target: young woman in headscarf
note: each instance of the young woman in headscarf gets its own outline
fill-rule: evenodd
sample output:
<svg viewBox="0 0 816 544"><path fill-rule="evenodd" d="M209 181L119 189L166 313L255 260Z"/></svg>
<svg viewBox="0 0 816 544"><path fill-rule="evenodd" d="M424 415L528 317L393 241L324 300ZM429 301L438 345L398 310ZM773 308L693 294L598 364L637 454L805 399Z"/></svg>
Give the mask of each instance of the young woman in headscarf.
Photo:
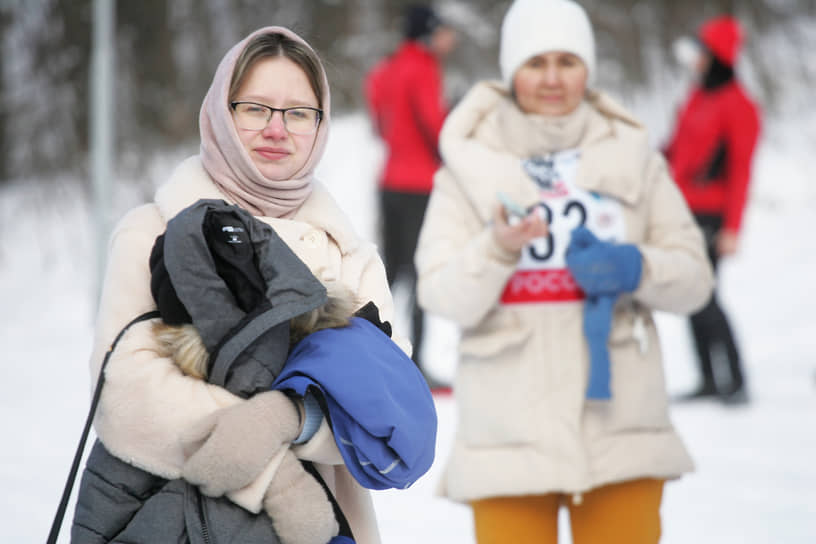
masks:
<svg viewBox="0 0 816 544"><path fill-rule="evenodd" d="M106 349L123 326L136 316L153 309L148 261L156 238L165 231L168 220L200 199L219 199L239 206L270 226L321 282L339 282L363 302L373 301L385 322L392 318L393 306L384 269L374 245L360 240L346 216L313 174L324 152L330 124L330 93L323 66L312 48L294 33L282 27L266 27L254 32L230 49L219 65L200 111L201 153L182 162L155 194L154 201L128 212L113 232L98 318L91 370L95 381ZM115 457L166 479L186 478L207 494L223 495L250 512L261 512L281 445L302 437L304 408L279 391L264 392L245 400L222 388L185 375L161 350L148 322L132 326L110 357L94 427L102 443ZM311 430L309 438L291 449L302 459L313 461L346 516L358 543L380 542L370 495L346 469L326 420ZM183 438L206 421L210 427L205 444L192 451Z"/></svg>

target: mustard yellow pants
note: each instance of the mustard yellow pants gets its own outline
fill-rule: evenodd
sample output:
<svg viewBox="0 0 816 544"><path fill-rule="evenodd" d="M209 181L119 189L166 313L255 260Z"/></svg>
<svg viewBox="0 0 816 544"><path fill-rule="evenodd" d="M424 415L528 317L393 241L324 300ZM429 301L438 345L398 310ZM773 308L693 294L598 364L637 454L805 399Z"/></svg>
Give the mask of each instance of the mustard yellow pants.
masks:
<svg viewBox="0 0 816 544"><path fill-rule="evenodd" d="M660 511L664 481L653 479L639 479L604 486L583 494L580 498L558 493L539 495L489 498L472 502L477 544L558 544L558 510L564 504L569 510L573 544L655 544L659 542L661 532Z"/></svg>

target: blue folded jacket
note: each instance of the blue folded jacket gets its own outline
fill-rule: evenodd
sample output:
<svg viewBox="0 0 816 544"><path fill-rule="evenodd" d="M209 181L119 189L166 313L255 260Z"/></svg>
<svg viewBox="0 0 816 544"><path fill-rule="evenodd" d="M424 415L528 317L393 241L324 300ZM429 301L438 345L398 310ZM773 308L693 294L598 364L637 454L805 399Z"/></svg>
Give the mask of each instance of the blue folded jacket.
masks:
<svg viewBox="0 0 816 544"><path fill-rule="evenodd" d="M350 472L362 486L371 489L406 488L428 471L434 459L437 427L437 419L433 399L425 380L413 361L383 332L367 320L355 316L348 327L321 330L311 334L296 345L272 388L280 390L290 390L302 396L310 391L321 399L337 445Z"/></svg>

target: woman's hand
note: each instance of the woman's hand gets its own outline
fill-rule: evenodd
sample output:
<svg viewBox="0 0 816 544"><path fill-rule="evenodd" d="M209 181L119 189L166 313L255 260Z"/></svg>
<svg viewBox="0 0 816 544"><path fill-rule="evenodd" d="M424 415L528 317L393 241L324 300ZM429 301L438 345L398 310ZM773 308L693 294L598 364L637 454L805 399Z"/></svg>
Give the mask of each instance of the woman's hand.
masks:
<svg viewBox="0 0 816 544"><path fill-rule="evenodd" d="M493 223L493 232L496 242L504 249L509 252L518 252L532 240L536 238L547 236L549 230L549 226L540 216L536 210L531 211L526 217L511 225L504 209L500 204L495 208Z"/></svg>
<svg viewBox="0 0 816 544"><path fill-rule="evenodd" d="M282 447L287 447L299 434L300 417L297 407L287 396L279 391L271 391L258 394L234 406L217 411L186 432L180 439L191 454L182 469L182 476L189 482L198 486L205 495L216 496L245 487L255 479Z"/></svg>
<svg viewBox="0 0 816 544"><path fill-rule="evenodd" d="M716 242L718 255L722 257L731 256L736 253L738 244L738 237L736 233L732 231L723 229L718 233Z"/></svg>

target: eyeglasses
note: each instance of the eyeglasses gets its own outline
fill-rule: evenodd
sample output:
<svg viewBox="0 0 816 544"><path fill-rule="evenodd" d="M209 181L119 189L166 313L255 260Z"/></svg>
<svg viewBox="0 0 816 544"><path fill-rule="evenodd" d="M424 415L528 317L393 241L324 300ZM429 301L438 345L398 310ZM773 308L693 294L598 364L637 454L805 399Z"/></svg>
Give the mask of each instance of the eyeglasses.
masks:
<svg viewBox="0 0 816 544"><path fill-rule="evenodd" d="M292 134L307 135L315 132L322 118L323 113L321 109L305 106L286 108L275 108L262 104L252 102L234 101L229 104L234 112L235 123L239 128L247 130L263 130L267 125L276 111L281 112L286 130Z"/></svg>

